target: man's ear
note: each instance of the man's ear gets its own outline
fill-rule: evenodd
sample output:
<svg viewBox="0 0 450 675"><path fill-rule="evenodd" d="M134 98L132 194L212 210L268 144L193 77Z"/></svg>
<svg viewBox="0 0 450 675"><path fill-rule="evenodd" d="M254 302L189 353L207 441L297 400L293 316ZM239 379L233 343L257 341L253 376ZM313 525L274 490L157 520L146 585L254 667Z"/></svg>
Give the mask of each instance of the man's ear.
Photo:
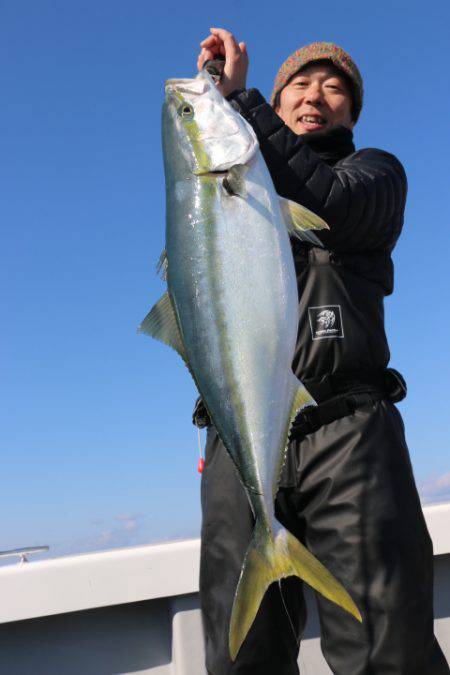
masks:
<svg viewBox="0 0 450 675"><path fill-rule="evenodd" d="M276 113L284 123L284 124L288 124L287 123L281 112L281 106L279 105L275 107L274 110Z"/></svg>

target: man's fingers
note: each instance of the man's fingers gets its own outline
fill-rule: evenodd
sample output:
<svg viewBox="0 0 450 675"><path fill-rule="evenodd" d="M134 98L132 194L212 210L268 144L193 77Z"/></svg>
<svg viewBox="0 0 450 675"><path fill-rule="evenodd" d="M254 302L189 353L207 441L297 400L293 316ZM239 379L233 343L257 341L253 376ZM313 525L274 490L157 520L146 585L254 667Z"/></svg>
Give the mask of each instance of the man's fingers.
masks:
<svg viewBox="0 0 450 675"><path fill-rule="evenodd" d="M205 60L204 56L201 54L200 54L197 59L197 67L198 71L201 71L203 67Z"/></svg>
<svg viewBox="0 0 450 675"><path fill-rule="evenodd" d="M220 38L223 43L223 48L221 45L221 54L228 56L235 56L239 55L240 51L239 47L233 35L228 31L224 29L218 28L211 28L211 33L216 36Z"/></svg>
<svg viewBox="0 0 450 675"><path fill-rule="evenodd" d="M200 46L203 47L209 47L213 45L218 43L220 41L218 37L215 35L212 35L212 34L200 42Z"/></svg>
<svg viewBox="0 0 450 675"><path fill-rule="evenodd" d="M235 55L240 55L238 53L247 54L246 46L244 42L237 43L236 39L231 32L220 28L211 28L211 35L201 41L200 46L204 48L212 49L216 53L221 53L224 57L228 51L228 56Z"/></svg>
<svg viewBox="0 0 450 675"><path fill-rule="evenodd" d="M222 28L216 28L214 27L210 29L211 35L200 42L201 52L196 63L200 71L207 60L214 60L219 54L225 58L225 64L221 81L218 85L219 89L224 96L236 89L246 88L246 77L249 63L249 59L245 42L238 43L232 33Z"/></svg>
<svg viewBox="0 0 450 675"><path fill-rule="evenodd" d="M208 48L214 50L215 55L220 54L225 57L226 53L226 49L223 40L219 36L215 35L211 35L200 43L201 48Z"/></svg>
<svg viewBox="0 0 450 675"><path fill-rule="evenodd" d="M201 54L204 58L203 60L205 61L214 59L216 55L214 51L211 49L207 49L203 48L201 52Z"/></svg>
<svg viewBox="0 0 450 675"><path fill-rule="evenodd" d="M223 44L219 37L212 35L207 38L203 40L200 44L202 52L207 49L210 56L207 58L213 59L219 54L225 54L221 49L221 45L223 48Z"/></svg>

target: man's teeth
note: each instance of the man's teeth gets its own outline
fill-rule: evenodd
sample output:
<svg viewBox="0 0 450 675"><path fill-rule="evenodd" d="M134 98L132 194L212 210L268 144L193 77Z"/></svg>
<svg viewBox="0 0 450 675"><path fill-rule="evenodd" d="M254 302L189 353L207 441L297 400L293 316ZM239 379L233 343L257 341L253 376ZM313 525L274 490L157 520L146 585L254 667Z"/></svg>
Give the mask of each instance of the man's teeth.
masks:
<svg viewBox="0 0 450 675"><path fill-rule="evenodd" d="M300 121L310 123L324 124L325 122L324 118L320 117L305 115L300 118Z"/></svg>

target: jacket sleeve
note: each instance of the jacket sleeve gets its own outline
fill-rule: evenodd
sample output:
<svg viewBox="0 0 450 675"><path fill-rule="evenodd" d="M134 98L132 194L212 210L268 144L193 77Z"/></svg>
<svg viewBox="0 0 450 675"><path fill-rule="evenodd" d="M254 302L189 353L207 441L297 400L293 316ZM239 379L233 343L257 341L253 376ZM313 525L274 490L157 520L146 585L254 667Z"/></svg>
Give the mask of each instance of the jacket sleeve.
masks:
<svg viewBox="0 0 450 675"><path fill-rule="evenodd" d="M393 248L402 228L407 188L406 174L401 163L390 153L372 148L357 151L337 163L334 167L330 166L302 140L302 136L291 131L255 88L233 93L229 98L231 103L253 127L260 143L260 148L269 170L276 189L281 196L302 204L325 219L331 230L317 233L326 247L341 252L363 252L389 250Z"/></svg>

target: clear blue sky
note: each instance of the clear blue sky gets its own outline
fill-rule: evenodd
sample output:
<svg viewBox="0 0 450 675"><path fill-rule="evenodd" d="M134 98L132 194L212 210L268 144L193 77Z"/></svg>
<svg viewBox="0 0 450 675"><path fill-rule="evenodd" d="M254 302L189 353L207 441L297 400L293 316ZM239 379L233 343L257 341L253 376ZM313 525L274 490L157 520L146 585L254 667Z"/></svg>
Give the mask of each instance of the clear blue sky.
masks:
<svg viewBox="0 0 450 675"><path fill-rule="evenodd" d="M1 346L1 432L0 549L47 543L53 555L199 534L200 519L196 435L190 420L196 390L176 353L136 332L137 325L165 289L154 267L164 242L164 188L160 139L160 112L165 78L193 76L199 42L213 25L228 27L247 43L251 61L249 83L268 95L278 66L296 47L318 39L333 40L349 51L363 72L366 94L364 110L354 133L357 147L376 146L397 154L405 166L410 183L405 229L395 252L396 292L386 303L386 324L392 352L391 364L403 372L409 384L409 398L401 404L415 473L425 500L450 498L448 407L450 313L448 309L450 229L448 178L450 100L448 80L450 5L447 0L433 3L398 2L337 2L305 3L234 0L220 3L83 0L0 2L0 54L1 128L0 183L2 337Z"/></svg>

